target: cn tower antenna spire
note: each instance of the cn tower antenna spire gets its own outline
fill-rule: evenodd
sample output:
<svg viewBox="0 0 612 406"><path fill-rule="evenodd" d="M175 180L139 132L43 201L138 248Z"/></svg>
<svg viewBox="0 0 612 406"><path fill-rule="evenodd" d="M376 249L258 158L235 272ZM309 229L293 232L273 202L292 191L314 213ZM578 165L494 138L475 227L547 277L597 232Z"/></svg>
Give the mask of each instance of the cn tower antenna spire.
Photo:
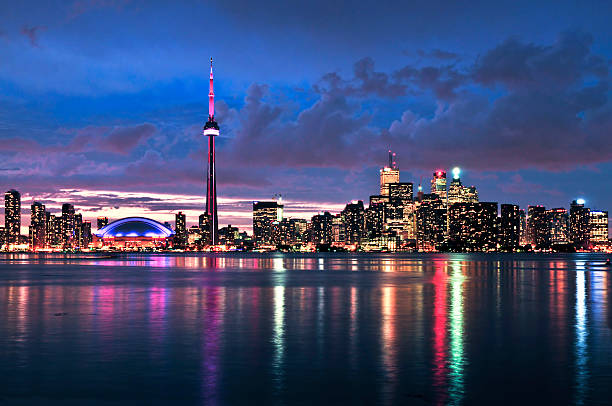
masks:
<svg viewBox="0 0 612 406"><path fill-rule="evenodd" d="M211 56L210 63L210 72L209 93L209 119L212 121L214 118L214 99L213 78L213 59Z"/></svg>

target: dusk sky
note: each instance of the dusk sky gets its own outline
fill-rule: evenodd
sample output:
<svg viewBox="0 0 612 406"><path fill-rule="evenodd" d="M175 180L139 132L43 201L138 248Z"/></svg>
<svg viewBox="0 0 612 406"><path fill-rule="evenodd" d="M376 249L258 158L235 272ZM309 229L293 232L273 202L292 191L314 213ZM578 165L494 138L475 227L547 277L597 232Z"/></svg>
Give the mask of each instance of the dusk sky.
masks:
<svg viewBox="0 0 612 406"><path fill-rule="evenodd" d="M155 1L83 0L79 1L1 2L0 10L0 187L21 191L25 225L29 224L29 206L34 198L58 213L62 202L70 202L90 220L102 214L114 219L134 214L173 222L176 211L186 211L191 225L205 208L206 140L200 131L207 118L209 57L215 60L216 118L222 131L216 147L220 222L251 229L251 202L282 194L288 216L307 217L323 209L338 213L348 201L378 193L378 169L385 164L389 147L397 153L402 181L422 182L427 192L433 170L461 166L463 183L477 186L481 201L567 207L572 199L584 198L590 208L611 210L612 108L609 85L612 50L612 2L575 1L408 1L386 2Z"/></svg>

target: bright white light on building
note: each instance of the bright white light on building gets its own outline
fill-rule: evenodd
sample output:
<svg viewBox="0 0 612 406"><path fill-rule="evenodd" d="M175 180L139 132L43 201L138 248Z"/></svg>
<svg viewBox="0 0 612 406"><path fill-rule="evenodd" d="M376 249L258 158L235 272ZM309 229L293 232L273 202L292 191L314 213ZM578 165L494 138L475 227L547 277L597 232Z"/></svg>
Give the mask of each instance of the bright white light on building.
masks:
<svg viewBox="0 0 612 406"><path fill-rule="evenodd" d="M585 204L585 200L581 198L579 199L577 199L577 203L581 205L584 205Z"/></svg>
<svg viewBox="0 0 612 406"><path fill-rule="evenodd" d="M454 167L452 170L452 172L454 179L459 179L459 178L461 171L459 167Z"/></svg>

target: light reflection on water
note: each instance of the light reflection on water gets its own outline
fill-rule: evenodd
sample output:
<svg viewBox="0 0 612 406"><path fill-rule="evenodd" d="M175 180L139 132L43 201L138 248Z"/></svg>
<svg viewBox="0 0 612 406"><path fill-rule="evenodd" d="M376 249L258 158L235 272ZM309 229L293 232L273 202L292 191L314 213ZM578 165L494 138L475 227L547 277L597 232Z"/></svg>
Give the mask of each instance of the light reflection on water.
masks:
<svg viewBox="0 0 612 406"><path fill-rule="evenodd" d="M463 293L462 286L464 279L462 272L461 265L455 262L451 262L450 266L451 270L451 275L450 279L451 291L450 320L449 326L450 332L450 359L449 364L450 388L449 388L451 404L460 404L463 398L464 384L464 351L463 347L464 343L463 317Z"/></svg>
<svg viewBox="0 0 612 406"><path fill-rule="evenodd" d="M604 389L612 383L612 346L609 271L600 265L606 257L595 255L348 255L344 254L296 255L271 254L171 255L133 255L105 258L67 256L43 257L10 254L0 261L0 366L0 393L7 399L25 400L25 404L60 403L66 399L136 400L148 404L166 404L177 397L185 404L280 403L482 404L501 403L593 403L612 404ZM507 393L510 384L513 393L500 400L499 393Z"/></svg>
<svg viewBox="0 0 612 406"><path fill-rule="evenodd" d="M578 262L576 276L576 323L575 321L576 336L575 345L576 349L575 353L576 363L576 395L575 403L582 406L585 402L585 398L587 389L588 371L587 367L588 355L587 340L588 336L587 325L587 317L586 286L584 266L582 262Z"/></svg>

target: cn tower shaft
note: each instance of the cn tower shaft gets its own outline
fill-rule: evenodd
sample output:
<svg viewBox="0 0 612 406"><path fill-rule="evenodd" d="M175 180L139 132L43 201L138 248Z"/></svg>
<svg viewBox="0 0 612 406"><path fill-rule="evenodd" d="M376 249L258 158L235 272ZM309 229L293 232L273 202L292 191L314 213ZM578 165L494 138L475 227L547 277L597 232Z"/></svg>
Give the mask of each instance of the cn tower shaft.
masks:
<svg viewBox="0 0 612 406"><path fill-rule="evenodd" d="M203 134L208 137L208 157L207 180L206 214L207 214L209 229L209 245L218 245L218 224L217 205L216 182L215 153L215 137L219 135L219 129L218 125L214 119L214 99L213 80L212 57L211 60L210 79L209 90L209 116L203 130Z"/></svg>

